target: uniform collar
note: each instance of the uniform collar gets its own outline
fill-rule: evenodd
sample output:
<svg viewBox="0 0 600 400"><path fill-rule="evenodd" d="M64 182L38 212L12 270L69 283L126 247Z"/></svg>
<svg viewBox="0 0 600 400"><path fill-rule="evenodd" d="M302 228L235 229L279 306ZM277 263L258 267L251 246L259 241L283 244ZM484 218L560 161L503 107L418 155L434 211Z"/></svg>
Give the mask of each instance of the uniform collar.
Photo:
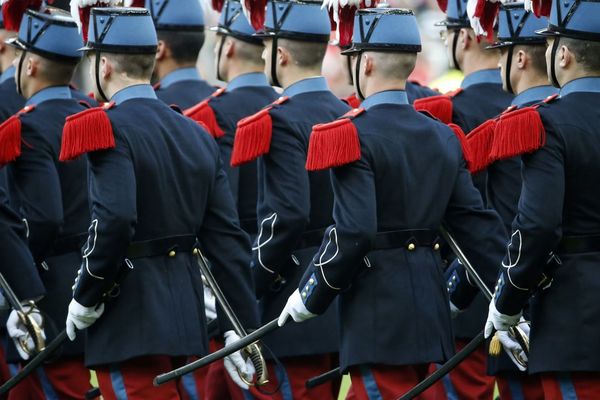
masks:
<svg viewBox="0 0 600 400"><path fill-rule="evenodd" d="M403 90L387 90L385 91L379 92L367 97L361 104L361 108L368 109L374 106L382 104L388 104L405 105L409 104L406 92Z"/></svg>
<svg viewBox="0 0 600 400"><path fill-rule="evenodd" d="M573 80L567 83L561 88L560 92L561 98L575 92L600 92L600 77L586 77Z"/></svg>
<svg viewBox="0 0 600 400"><path fill-rule="evenodd" d="M195 67L188 67L184 68L180 68L173 71L164 76L160 81L160 87L165 88L175 83L182 81L187 81L192 80L197 81L201 80L200 74Z"/></svg>
<svg viewBox="0 0 600 400"><path fill-rule="evenodd" d="M67 86L54 86L45 88L39 91L33 95L26 101L25 106L38 105L46 101L56 99L72 99L71 89Z"/></svg>
<svg viewBox="0 0 600 400"><path fill-rule="evenodd" d="M511 104L518 107L521 107L527 104L531 104L536 103L545 99L548 97L558 93L558 89L552 86L548 85L544 85L542 86L538 86L527 89L517 95L513 100Z"/></svg>
<svg viewBox="0 0 600 400"><path fill-rule="evenodd" d="M15 74L15 70L16 70L14 66L11 66L3 72L0 76L0 83L4 83L6 81L10 79L14 79Z"/></svg>
<svg viewBox="0 0 600 400"><path fill-rule="evenodd" d="M324 77L319 76L317 77L307 78L296 82L286 88L283 92L282 96L292 97L299 94L310 92L325 91L329 91L327 83Z"/></svg>
<svg viewBox="0 0 600 400"><path fill-rule="evenodd" d="M112 96L111 101L114 101L117 105L129 100L137 98L158 99L152 86L148 84L139 84L137 85L130 86L120 90Z"/></svg>
<svg viewBox="0 0 600 400"><path fill-rule="evenodd" d="M269 86L267 81L266 74L259 72L253 72L240 75L231 80L227 86L227 90L231 91L239 88L246 87Z"/></svg>
<svg viewBox="0 0 600 400"><path fill-rule="evenodd" d="M461 89L466 89L471 86L479 84L487 83L498 84L502 84L501 76L499 69L487 69L483 70L476 71L466 76L463 80L461 84Z"/></svg>

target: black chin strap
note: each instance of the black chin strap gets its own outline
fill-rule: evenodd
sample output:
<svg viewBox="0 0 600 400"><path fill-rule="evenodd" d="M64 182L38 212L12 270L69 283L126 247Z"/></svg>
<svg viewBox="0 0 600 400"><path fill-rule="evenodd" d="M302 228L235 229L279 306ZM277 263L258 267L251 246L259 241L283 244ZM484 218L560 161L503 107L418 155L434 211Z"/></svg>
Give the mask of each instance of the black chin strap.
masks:
<svg viewBox="0 0 600 400"><path fill-rule="evenodd" d="M100 96L100 100L105 101L109 101L108 97L107 97L102 89L100 79L100 73L99 69L100 65L100 54L101 54L99 50L96 50L95 72L95 77L97 89Z"/></svg>
<svg viewBox="0 0 600 400"><path fill-rule="evenodd" d="M360 67L362 55L362 52L358 52L357 55L354 80L356 91L357 96L361 101L365 99L365 98L362 92L361 93L359 77L360 73Z"/></svg>
<svg viewBox="0 0 600 400"><path fill-rule="evenodd" d="M281 85L277 77L277 50L278 46L277 45L277 36L274 36L272 42L271 68L271 84L274 86L281 87Z"/></svg>
<svg viewBox="0 0 600 400"><path fill-rule="evenodd" d="M17 93L22 96L23 96L23 92L21 82L21 73L23 65L25 59L26 51L22 51L22 53L19 60L18 65L16 72L16 83Z"/></svg>
<svg viewBox="0 0 600 400"><path fill-rule="evenodd" d="M511 73L512 62L513 52L513 46L509 46L509 48L507 56L507 61L505 71L505 80L506 88L509 93L514 94L514 92L512 86L510 77Z"/></svg>
<svg viewBox="0 0 600 400"><path fill-rule="evenodd" d="M344 56L346 59L346 64L348 75L348 84L352 86L354 83L352 69L351 60L351 56Z"/></svg>
<svg viewBox="0 0 600 400"><path fill-rule="evenodd" d="M453 38L452 49L452 60L454 65L453 66L455 69L460 70L459 64L457 60L456 54L457 50L458 40L460 30L455 30L455 33Z"/></svg>
<svg viewBox="0 0 600 400"><path fill-rule="evenodd" d="M561 88L559 83L556 74L555 61L559 43L561 37L557 36L556 36L552 46L550 63L551 61L550 70L551 75L550 77L552 85L557 88Z"/></svg>
<svg viewBox="0 0 600 400"><path fill-rule="evenodd" d="M217 55L217 59L216 70L217 68L216 75L217 79L221 81L225 81L224 80L221 75L220 70L220 63L225 40L225 36L221 36L221 40L218 51Z"/></svg>

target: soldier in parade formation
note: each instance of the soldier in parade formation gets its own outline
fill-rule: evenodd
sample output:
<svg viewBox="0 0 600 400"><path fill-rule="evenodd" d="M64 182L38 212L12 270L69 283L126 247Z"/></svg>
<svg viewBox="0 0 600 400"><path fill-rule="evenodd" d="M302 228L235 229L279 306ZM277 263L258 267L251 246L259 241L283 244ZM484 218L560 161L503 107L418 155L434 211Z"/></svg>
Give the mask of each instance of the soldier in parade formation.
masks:
<svg viewBox="0 0 600 400"><path fill-rule="evenodd" d="M596 194L600 179L600 3L595 0L545 0L500 4L495 0L439 0L446 17L441 23L451 65L466 76L459 89L443 95L409 80L422 45L415 12L370 1L348 0L212 0L211 5L219 13L214 48L216 78L227 85L219 89L201 78L196 63L205 39L205 16L199 0L71 0L71 15L41 0L6 0L0 14L0 290L4 308L0 357L0 398L16 400L101 398L105 399L316 400L338 399L342 374L350 375L347 400L396 400L434 373L430 388L419 389L418 399L600 399L600 282L594 269L600 261L600 207ZM320 71L333 28L340 32L344 68L349 70L356 95L342 101L332 93ZM84 95L71 84L82 58L89 67L90 96ZM165 383L153 379L184 366L188 372L198 364L206 366ZM249 347L248 334L261 341ZM321 374L320 385L307 384Z"/></svg>

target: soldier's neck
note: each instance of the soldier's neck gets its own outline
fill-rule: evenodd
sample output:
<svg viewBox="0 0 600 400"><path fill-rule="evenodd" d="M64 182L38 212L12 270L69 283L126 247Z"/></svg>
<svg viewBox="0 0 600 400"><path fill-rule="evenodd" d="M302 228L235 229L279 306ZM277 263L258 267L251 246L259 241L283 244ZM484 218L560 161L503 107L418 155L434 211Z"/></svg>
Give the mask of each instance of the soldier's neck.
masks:
<svg viewBox="0 0 600 400"><path fill-rule="evenodd" d="M295 83L305 79L312 78L317 76L321 76L321 71L314 69L295 69L293 70L280 71L278 78L282 88L286 88L290 86Z"/></svg>
<svg viewBox="0 0 600 400"><path fill-rule="evenodd" d="M50 82L43 80L33 78L29 78L27 84L23 88L24 93L23 94L25 98L29 98L40 91L49 87L62 86L68 86L70 82Z"/></svg>
<svg viewBox="0 0 600 400"><path fill-rule="evenodd" d="M196 66L194 62L186 63L178 63L171 59L157 61L155 68L155 73L158 80L162 80L165 76L174 71L181 68L186 68L190 67L194 68Z"/></svg>
<svg viewBox="0 0 600 400"><path fill-rule="evenodd" d="M462 73L466 76L478 71L490 69L498 69L499 58L494 56L490 56L486 54L482 54L479 50L471 53L465 53L461 67Z"/></svg>
<svg viewBox="0 0 600 400"><path fill-rule="evenodd" d="M126 76L121 76L113 79L109 81L104 83L102 88L106 96L108 96L108 99L112 98L117 92L128 87L143 84L150 84L150 79L133 79Z"/></svg>
<svg viewBox="0 0 600 400"><path fill-rule="evenodd" d="M517 95L531 88L536 87L548 85L550 84L546 75L544 74L535 73L531 74L524 74L519 78L517 82L513 82L514 90Z"/></svg>
<svg viewBox="0 0 600 400"><path fill-rule="evenodd" d="M264 65L256 65L240 63L239 64L235 63L231 63L231 64L227 66L227 75L222 79L226 79L228 83L239 76L250 73L264 73Z"/></svg>

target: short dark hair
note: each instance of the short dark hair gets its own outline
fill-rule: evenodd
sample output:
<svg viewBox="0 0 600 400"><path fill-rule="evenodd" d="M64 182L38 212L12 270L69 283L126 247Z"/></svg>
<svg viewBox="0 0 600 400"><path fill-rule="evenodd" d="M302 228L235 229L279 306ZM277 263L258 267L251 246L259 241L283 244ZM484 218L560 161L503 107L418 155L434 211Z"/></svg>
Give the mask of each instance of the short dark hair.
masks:
<svg viewBox="0 0 600 400"><path fill-rule="evenodd" d="M78 65L78 61L58 61L45 58L41 56L38 56L39 63L41 64L41 68L40 75L48 82L54 84L61 84L68 85L72 79L75 69Z"/></svg>
<svg viewBox="0 0 600 400"><path fill-rule="evenodd" d="M286 39L279 39L278 43L282 47L286 48L291 54L293 59L298 66L302 68L321 68L326 52L328 44L325 42L310 42Z"/></svg>
<svg viewBox="0 0 600 400"><path fill-rule="evenodd" d="M101 56L105 56L113 62L115 68L115 72L127 74L130 78L137 79L150 79L154 70L155 58L155 53L147 54L128 54L106 53L101 53Z"/></svg>
<svg viewBox="0 0 600 400"><path fill-rule="evenodd" d="M417 58L417 53L387 52L382 52L370 51L367 53L375 55L380 73L391 78L406 80L413 71L415 67Z"/></svg>
<svg viewBox="0 0 600 400"><path fill-rule="evenodd" d="M595 41L583 40L571 38L561 38L561 44L566 46L574 55L577 62L582 65L587 72L600 72L600 41Z"/></svg>
<svg viewBox="0 0 600 400"><path fill-rule="evenodd" d="M531 66L537 73L545 76L547 75L546 60L545 56L546 48L546 44L536 44L534 45L516 45L514 49L514 53L515 53L521 50L524 51L531 60L532 61Z"/></svg>
<svg viewBox="0 0 600 400"><path fill-rule="evenodd" d="M235 44L235 50L238 58L246 62L250 63L254 65L264 65L264 61L262 58L262 54L263 48L262 44L254 44L237 39L233 37L230 37Z"/></svg>
<svg viewBox="0 0 600 400"><path fill-rule="evenodd" d="M178 63L195 63L205 40L205 34L201 31L173 31L159 30L157 33L158 39L164 41L166 45L171 51L174 60Z"/></svg>

